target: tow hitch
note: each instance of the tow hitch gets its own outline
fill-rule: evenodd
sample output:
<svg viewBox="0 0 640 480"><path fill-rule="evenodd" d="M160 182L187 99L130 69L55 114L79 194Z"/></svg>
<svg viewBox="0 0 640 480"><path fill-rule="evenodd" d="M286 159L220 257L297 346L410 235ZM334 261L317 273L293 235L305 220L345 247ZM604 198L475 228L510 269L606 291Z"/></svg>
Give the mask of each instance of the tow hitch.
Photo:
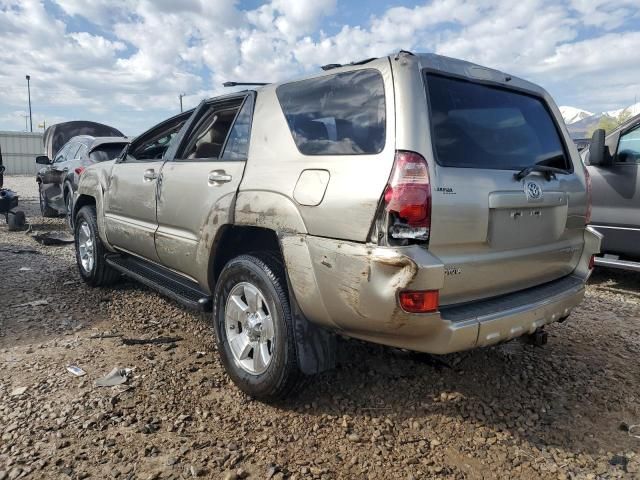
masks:
<svg viewBox="0 0 640 480"><path fill-rule="evenodd" d="M525 335L525 341L530 344L536 346L540 347L546 345L548 341L548 334L542 326L535 331L531 334Z"/></svg>

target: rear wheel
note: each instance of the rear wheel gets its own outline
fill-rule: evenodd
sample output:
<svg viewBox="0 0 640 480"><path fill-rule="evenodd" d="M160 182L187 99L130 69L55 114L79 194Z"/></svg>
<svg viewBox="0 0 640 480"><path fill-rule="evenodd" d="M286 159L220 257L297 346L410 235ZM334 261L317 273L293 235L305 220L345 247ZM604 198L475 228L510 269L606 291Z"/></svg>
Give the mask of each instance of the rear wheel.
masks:
<svg viewBox="0 0 640 480"><path fill-rule="evenodd" d="M58 216L58 212L54 209L49 206L46 197L43 190L42 183L38 183L39 198L39 202L41 213L43 217L49 217L49 218Z"/></svg>
<svg viewBox="0 0 640 480"><path fill-rule="evenodd" d="M75 223L74 233L76 252L76 258L79 272L84 281L91 286L104 286L112 284L119 279L120 274L114 270L106 263L105 256L106 251L98 234L98 228L96 218L96 211L94 206L90 205L81 208L76 218Z"/></svg>
<svg viewBox="0 0 640 480"><path fill-rule="evenodd" d="M66 220L68 228L73 231L73 195L70 188L65 188L65 192Z"/></svg>
<svg viewBox="0 0 640 480"><path fill-rule="evenodd" d="M217 282L214 300L214 322L219 352L227 373L240 389L251 396L264 400L274 400L284 398L295 389L302 377L297 361L292 320L282 262L273 255L241 255L230 261L224 268Z"/></svg>

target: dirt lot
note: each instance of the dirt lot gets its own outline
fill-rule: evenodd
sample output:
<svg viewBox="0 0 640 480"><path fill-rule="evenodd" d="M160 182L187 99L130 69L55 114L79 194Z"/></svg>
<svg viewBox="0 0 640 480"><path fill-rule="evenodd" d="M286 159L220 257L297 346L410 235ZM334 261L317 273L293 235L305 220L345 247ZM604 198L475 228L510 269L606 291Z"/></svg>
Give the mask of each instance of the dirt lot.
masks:
<svg viewBox="0 0 640 480"><path fill-rule="evenodd" d="M9 231L0 220L0 480L22 478L168 479L173 478L456 478L640 478L640 437L640 426L627 431L629 425L640 424L640 276L604 270L594 274L585 301L566 323L549 328L549 345L539 348L514 342L491 348L445 357L419 356L353 341L341 343L339 368L312 379L300 396L273 407L244 397L228 380L217 358L208 322L135 283L124 282L114 289L90 289L80 282L75 266L73 246L41 246L26 233ZM7 177L4 184L22 194L21 207L26 210L34 231L63 230L64 220L39 217L33 178ZM115 367L134 368L132 379L119 387L99 388L93 382ZM170 344L124 346L122 338L149 338L160 336L181 338ZM77 378L65 370L68 365L77 365L88 373Z"/></svg>

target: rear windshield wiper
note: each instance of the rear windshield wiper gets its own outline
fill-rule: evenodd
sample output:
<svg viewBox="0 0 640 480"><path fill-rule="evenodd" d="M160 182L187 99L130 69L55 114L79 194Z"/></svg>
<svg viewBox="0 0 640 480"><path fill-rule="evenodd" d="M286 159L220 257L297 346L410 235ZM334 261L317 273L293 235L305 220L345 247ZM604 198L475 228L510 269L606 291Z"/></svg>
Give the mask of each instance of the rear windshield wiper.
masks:
<svg viewBox="0 0 640 480"><path fill-rule="evenodd" d="M533 165L526 167L514 174L514 177L518 182L533 172L538 172L543 173L547 181L550 181L553 177L555 180L557 174L566 174L567 170L563 169L546 165L546 164L555 162L555 161L564 159L564 153L555 153L537 162Z"/></svg>

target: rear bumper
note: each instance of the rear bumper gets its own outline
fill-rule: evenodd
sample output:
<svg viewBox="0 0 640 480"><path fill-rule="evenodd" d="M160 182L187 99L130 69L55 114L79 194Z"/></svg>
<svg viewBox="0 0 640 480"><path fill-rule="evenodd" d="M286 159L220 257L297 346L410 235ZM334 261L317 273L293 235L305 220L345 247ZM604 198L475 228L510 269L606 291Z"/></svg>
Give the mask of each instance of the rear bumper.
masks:
<svg viewBox="0 0 640 480"><path fill-rule="evenodd" d="M533 332L538 328L567 316L583 300L585 283L590 273L588 266L591 255L599 252L600 236L591 229L586 229L583 251L578 265L571 275L549 283L503 296L465 304L443 307L439 312L427 314L409 314L398 307L397 295L400 290L439 290L444 283L444 266L437 257L420 247L387 248L308 236L294 236L282 239L283 250L292 287L298 303L308 319L352 337L383 344L427 353L444 354L493 344Z"/></svg>

